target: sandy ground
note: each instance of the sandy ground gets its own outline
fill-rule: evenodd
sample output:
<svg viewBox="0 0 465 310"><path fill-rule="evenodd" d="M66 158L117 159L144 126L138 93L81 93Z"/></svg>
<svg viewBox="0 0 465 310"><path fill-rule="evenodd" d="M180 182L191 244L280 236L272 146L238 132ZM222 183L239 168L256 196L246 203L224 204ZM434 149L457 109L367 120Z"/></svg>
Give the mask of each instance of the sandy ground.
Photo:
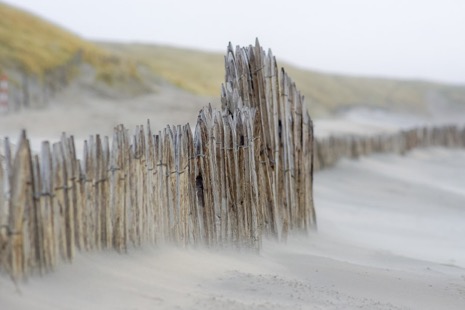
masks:
<svg viewBox="0 0 465 310"><path fill-rule="evenodd" d="M0 309L465 309L465 175L464 171L465 151L433 149L415 151L407 156L379 155L357 161L342 161L334 169L320 172L315 176L315 196L319 230L309 236L292 236L285 245L265 240L260 254L228 250L182 249L168 247L135 249L126 255L119 255L113 252L80 253L73 264L59 266L56 271L43 277L33 277L16 288L7 277L0 275ZM26 129L36 151L43 139L58 140L63 130L76 137L78 152L83 140L90 134L110 135L115 125L123 122L130 130L150 118L153 130L160 130L168 124L194 123L199 109L209 102L219 107L218 99L197 97L166 86L157 93L129 100L102 99L72 86L55 99L50 109L23 112L0 117L0 137L10 136L14 142L21 129ZM428 116L398 115L376 110L359 109L350 111L336 118L314 121L317 136L345 133L362 134L396 130L417 125L441 123L445 121L464 122L463 114L451 109L440 109Z"/></svg>
<svg viewBox="0 0 465 310"><path fill-rule="evenodd" d="M378 155L356 161L341 161L334 169L320 172L316 175L315 191L319 231L308 236L292 236L285 245L266 240L260 254L227 250L179 249L170 247L134 249L127 255L120 255L113 252L93 253L80 253L73 264L60 266L55 272L42 277L34 277L17 288L5 277L0 277L0 309L465 309L465 246L463 239L465 232L465 174L459 173L465 161L465 151L436 149L414 151L404 158L394 155Z"/></svg>
<svg viewBox="0 0 465 310"><path fill-rule="evenodd" d="M9 137L13 142L17 140L20 134L21 130L25 129L34 149L39 150L41 141L46 140L53 142L59 141L62 132L74 136L78 151L82 151L81 144L90 135L98 134L111 137L115 126L123 123L130 131L134 131L137 125L146 125L149 118L154 134L169 125L183 125L188 123L195 127L198 112L210 102L213 106L221 106L218 98L196 96L165 83L157 86L156 92L134 98L120 99L108 98L95 94L93 90L87 88L80 84L74 84L55 97L47 109L25 110L4 115L0 115L0 138Z"/></svg>

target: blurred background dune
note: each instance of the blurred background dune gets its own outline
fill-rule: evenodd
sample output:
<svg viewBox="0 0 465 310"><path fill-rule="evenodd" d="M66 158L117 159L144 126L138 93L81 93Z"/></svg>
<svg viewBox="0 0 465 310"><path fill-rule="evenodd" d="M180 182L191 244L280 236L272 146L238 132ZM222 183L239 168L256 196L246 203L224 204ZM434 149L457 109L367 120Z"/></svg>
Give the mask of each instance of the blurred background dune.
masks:
<svg viewBox="0 0 465 310"><path fill-rule="evenodd" d="M218 108L221 83L224 79L223 53L206 49L158 44L154 42L137 43L109 38L87 39L58 24L31 12L53 12L62 6L45 3L41 6L23 0L22 6L30 7L30 12L6 3L0 3L0 74L8 78L9 85L8 112L4 106L0 118L0 135L17 135L20 129L26 128L32 136L47 138L56 137L63 131L82 137L92 133L110 134L114 125L124 123L130 128L151 118L156 129L161 129L167 124L194 122L199 108L210 103ZM321 70L304 69L305 65L294 65L281 60L287 55L277 55L279 65L286 69L304 95L311 115L315 119L342 119L352 122L356 119L385 121L385 115L405 115L415 123L439 120L460 122L465 109L465 86L459 83L433 82L427 79L386 78L326 73ZM302 37L297 41L288 40L287 47L300 46L307 38ZM95 25L97 34L100 27L107 28L105 15L101 14L101 26ZM127 20L120 23L127 26L138 21ZM353 117L354 111L362 111L362 117ZM189 24L177 30L189 32ZM222 47L231 39L225 34ZM122 25L115 25L115 35ZM199 45L201 40L205 34L199 33ZM143 12L143 7L136 8L136 12ZM379 62L389 61L380 56ZM250 24L250 32L254 32L254 26ZM76 3L69 1L70 9ZM154 22L160 14L154 13ZM233 43L248 44L254 41ZM59 22L66 22L66 15ZM89 14L89 24L93 20ZM115 11L120 6L115 4ZM281 50L280 44L276 49Z"/></svg>

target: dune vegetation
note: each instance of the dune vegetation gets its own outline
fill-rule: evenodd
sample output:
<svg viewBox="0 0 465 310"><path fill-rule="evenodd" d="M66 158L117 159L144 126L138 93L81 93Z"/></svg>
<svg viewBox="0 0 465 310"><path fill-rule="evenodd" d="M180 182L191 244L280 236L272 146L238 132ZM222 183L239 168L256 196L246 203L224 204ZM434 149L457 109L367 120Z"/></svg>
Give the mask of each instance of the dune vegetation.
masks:
<svg viewBox="0 0 465 310"><path fill-rule="evenodd" d="M14 8L4 3L0 3L0 64L5 67L19 67L30 73L40 75L46 71L66 62L81 50L88 52L95 48L89 43L76 36L65 31L59 27L47 22L36 16Z"/></svg>
<svg viewBox="0 0 465 310"><path fill-rule="evenodd" d="M318 72L303 69L283 63L279 63L290 75L306 98L310 111L316 115L323 115L347 108L363 106L377 107L397 111L407 111L417 113L425 113L429 101L438 98L449 103L465 103L465 86L454 86L423 81L411 81L391 79L345 76ZM98 43L102 47L141 63L148 65L154 72L179 87L200 95L219 96L220 84L224 81L224 58L223 54L157 45L140 44Z"/></svg>
<svg viewBox="0 0 465 310"><path fill-rule="evenodd" d="M136 66L126 59L119 58L96 45L39 17L1 2L0 4L0 71L8 69L19 70L40 78L49 71L67 64L71 61L86 62L92 65L96 70L96 78L110 84L118 80L123 80L139 78Z"/></svg>
<svg viewBox="0 0 465 310"><path fill-rule="evenodd" d="M424 81L390 79L384 78L362 77L346 76L320 73L313 71L304 70L290 66L285 66L289 73L298 84L299 88L307 98L307 102L311 103L311 109L315 112L335 112L341 109L345 109L353 107L367 106L376 107L397 111L406 111L416 113L421 113L425 112L429 103L433 100L440 100L452 104L465 104L465 86L456 86Z"/></svg>
<svg viewBox="0 0 465 310"><path fill-rule="evenodd" d="M142 44L124 44L118 43L100 42L98 45L116 54L148 67L155 74L162 77L174 85L180 88L198 95L213 96L220 96L221 83L224 81L224 56L218 53L156 45Z"/></svg>
<svg viewBox="0 0 465 310"><path fill-rule="evenodd" d="M219 96L221 85L224 79L224 56L218 53L156 45L91 42L69 32L39 17L0 2L0 71L7 69L15 69L40 77L55 68L65 65L78 56L79 61L90 64L95 69L96 80L118 88L133 88L144 89L140 85L150 83L141 76L140 70L143 66L145 72L167 81L177 87L197 95L208 96ZM367 106L414 112L425 112L429 103L433 100L449 103L465 103L465 86L454 86L422 81L406 81L389 79L342 76L301 69L284 63L280 63L288 72L306 98L310 111L314 115L324 115L348 108L362 106Z"/></svg>

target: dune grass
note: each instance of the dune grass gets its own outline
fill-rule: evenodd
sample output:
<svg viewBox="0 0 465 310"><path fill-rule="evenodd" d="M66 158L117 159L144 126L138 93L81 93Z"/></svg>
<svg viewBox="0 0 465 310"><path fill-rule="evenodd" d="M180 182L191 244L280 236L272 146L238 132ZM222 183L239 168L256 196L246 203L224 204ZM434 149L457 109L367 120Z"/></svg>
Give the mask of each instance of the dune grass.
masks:
<svg viewBox="0 0 465 310"><path fill-rule="evenodd" d="M211 96L219 96L221 84L224 80L224 58L223 54L165 46L142 44L101 43L87 41L69 32L38 17L0 2L0 74L3 68L15 68L40 77L46 72L66 63L78 53L82 54L83 61L91 64L96 69L96 79L118 88L133 85L144 83L138 69L139 64L147 67L151 72L178 87L198 95ZM329 74L306 70L280 63L288 72L306 98L310 111L314 115L323 115L345 108L357 106L370 106L417 112L424 112L431 97L448 102L465 103L465 86L452 86L428 82L354 77Z"/></svg>
<svg viewBox="0 0 465 310"><path fill-rule="evenodd" d="M391 79L357 77L328 74L302 69L283 63L277 65L284 67L306 98L311 113L315 115L324 115L335 112L341 109L360 106L367 106L384 108L392 110L421 113L426 111L428 98L433 94L448 102L465 103L465 86L452 86L422 81L407 81ZM217 53L212 53L186 49L155 45L107 43L100 43L101 46L148 65L154 72L179 87L200 95L219 96L220 85L224 80L224 55Z"/></svg>
<svg viewBox="0 0 465 310"><path fill-rule="evenodd" d="M425 108L427 92L434 84L423 82L404 81L389 79L354 77L319 73L311 71L303 70L290 66L286 68L291 77L295 80L299 88L306 98L311 107L311 109L320 114L330 111L334 112L340 109L359 106L370 106L387 108L393 110L407 110L413 112L422 112Z"/></svg>
<svg viewBox="0 0 465 310"><path fill-rule="evenodd" d="M197 95L214 96L219 96L222 82L224 79L224 56L218 53L214 53L188 49L176 48L165 46L142 44L98 43L104 48L148 67L156 74L162 77L174 85Z"/></svg>
<svg viewBox="0 0 465 310"><path fill-rule="evenodd" d="M0 2L0 57L1 65L6 66L18 67L30 73L41 75L47 70L51 69L65 63L81 50L89 52L93 49L92 45L78 37L65 31L60 28L33 15L17 9L6 4Z"/></svg>
<svg viewBox="0 0 465 310"><path fill-rule="evenodd" d="M79 54L84 62L90 63L96 70L96 78L110 85L120 80L139 78L136 65L126 59L119 58L98 46L39 17L22 10L13 7L4 3L0 3L0 71L10 68L23 71L41 78L48 71L66 64Z"/></svg>

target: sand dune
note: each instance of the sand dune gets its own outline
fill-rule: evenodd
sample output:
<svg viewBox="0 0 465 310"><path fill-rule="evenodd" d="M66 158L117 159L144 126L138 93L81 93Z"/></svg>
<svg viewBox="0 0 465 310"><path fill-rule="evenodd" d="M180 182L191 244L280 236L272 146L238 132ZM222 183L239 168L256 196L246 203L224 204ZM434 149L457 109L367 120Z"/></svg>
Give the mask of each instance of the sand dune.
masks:
<svg viewBox="0 0 465 310"><path fill-rule="evenodd" d="M432 149L415 151L404 157L389 155L378 155L356 161L342 161L334 169L320 172L315 177L315 196L318 215L319 232L308 236L291 236L286 245L265 240L261 253L257 254L226 249L183 249L168 247L133 249L125 256L113 252L93 253L80 253L73 264L60 266L55 272L42 277L34 277L17 289L7 277L0 277L0 309L441 309L462 309L465 304L465 247L462 239L465 234L465 174L461 173L465 159L465 151Z"/></svg>

